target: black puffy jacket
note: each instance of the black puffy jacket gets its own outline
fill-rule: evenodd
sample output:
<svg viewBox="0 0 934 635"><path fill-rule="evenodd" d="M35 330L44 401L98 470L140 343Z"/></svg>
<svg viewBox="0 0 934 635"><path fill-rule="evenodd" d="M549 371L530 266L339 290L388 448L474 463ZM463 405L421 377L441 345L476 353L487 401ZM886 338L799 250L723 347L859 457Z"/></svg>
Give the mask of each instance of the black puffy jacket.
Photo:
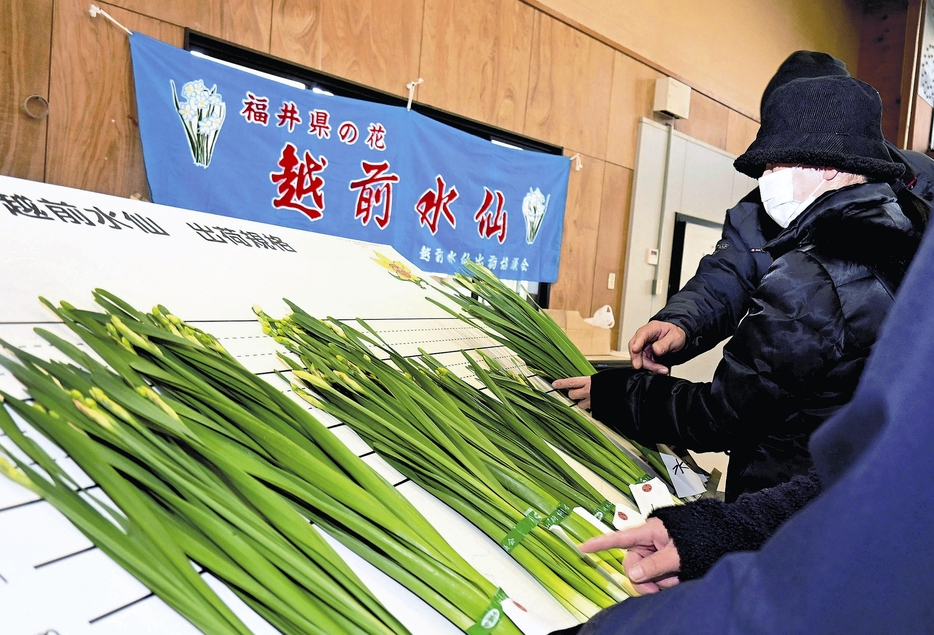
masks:
<svg viewBox="0 0 934 635"><path fill-rule="evenodd" d="M811 463L806 447L810 435L817 426L850 399L878 330L893 302L893 295L920 239L897 203L890 185L868 182L823 194L785 230L763 247L773 260L750 297L749 310L726 347L711 383L699 383L628 369L608 370L593 376L591 394L593 415L625 435L644 443L667 443L699 451L731 451L727 483L727 499L789 480L793 475L807 473Z"/></svg>
<svg viewBox="0 0 934 635"><path fill-rule="evenodd" d="M683 329L687 337L686 346L680 351L663 357L658 361L668 366L680 364L710 349L733 334L748 309L752 293L772 262L771 256L763 249L766 243L776 237L781 228L767 215L761 203L757 188L726 212L722 236L714 253L702 259L695 274L652 319L672 323ZM923 232L929 211L917 211L918 207L930 207L934 202L934 160L922 153L898 149L887 141L891 159L906 166L905 176L891 184L905 212L918 230Z"/></svg>

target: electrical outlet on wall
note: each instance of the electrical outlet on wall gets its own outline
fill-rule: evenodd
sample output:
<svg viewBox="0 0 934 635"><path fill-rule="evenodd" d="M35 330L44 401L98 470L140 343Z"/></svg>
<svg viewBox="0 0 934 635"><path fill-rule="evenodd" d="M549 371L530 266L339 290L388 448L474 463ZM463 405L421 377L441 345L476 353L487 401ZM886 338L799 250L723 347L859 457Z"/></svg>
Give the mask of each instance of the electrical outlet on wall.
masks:
<svg viewBox="0 0 934 635"><path fill-rule="evenodd" d="M616 273L609 273L608 278L607 284L607 288L611 290L615 289L616 277Z"/></svg>

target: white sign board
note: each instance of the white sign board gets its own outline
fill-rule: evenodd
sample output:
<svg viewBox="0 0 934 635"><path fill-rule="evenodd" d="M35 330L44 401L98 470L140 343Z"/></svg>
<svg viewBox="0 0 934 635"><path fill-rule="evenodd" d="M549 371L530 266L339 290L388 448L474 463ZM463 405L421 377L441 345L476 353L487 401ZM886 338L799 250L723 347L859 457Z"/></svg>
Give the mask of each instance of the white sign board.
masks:
<svg viewBox="0 0 934 635"><path fill-rule="evenodd" d="M462 349L484 348L489 355L508 360L507 352L423 299L428 295L442 296L407 279L404 266L416 277L423 274L387 247L0 176L0 234L5 242L0 254L0 337L37 355L50 354L48 346L31 331L38 324L74 339L37 300L40 295L90 309L92 288L103 287L143 310L158 303L215 335L253 372L266 373L280 366L273 341L263 335L250 307L257 304L273 317L287 314L286 297L313 315L343 319L365 318L405 354L422 348L456 362ZM4 478L0 480L0 631L5 635L32 635L55 630L61 635L147 633L192 633L196 630L94 547L54 509ZM572 616L492 541L444 505L401 476L368 449L352 431L334 421L334 431L405 494L469 562L542 621L558 629L575 624ZM439 634L460 632L412 594L341 546L337 548L365 582L414 634ZM275 632L231 593L212 580L221 595L255 632ZM11 376L0 371L0 387L11 392L22 392ZM65 466L71 460L59 453L57 460Z"/></svg>

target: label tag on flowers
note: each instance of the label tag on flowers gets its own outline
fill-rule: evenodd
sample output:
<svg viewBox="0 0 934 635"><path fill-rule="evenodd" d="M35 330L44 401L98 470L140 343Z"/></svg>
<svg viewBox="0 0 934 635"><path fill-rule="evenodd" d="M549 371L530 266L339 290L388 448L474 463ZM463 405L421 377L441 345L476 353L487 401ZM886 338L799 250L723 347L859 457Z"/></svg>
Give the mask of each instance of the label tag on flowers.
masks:
<svg viewBox="0 0 934 635"><path fill-rule="evenodd" d="M606 520L608 523L617 506L609 500L604 500L592 515L598 520Z"/></svg>
<svg viewBox="0 0 934 635"><path fill-rule="evenodd" d="M665 465L672 483L679 498L683 498L704 493L706 490L704 483L698 475L679 458L666 453L661 453L660 455Z"/></svg>
<svg viewBox="0 0 934 635"><path fill-rule="evenodd" d="M661 507L673 505L673 500L671 495L664 483L659 478L654 478L646 482L634 484L630 485L630 489L643 517L647 517L655 509Z"/></svg>
<svg viewBox="0 0 934 635"><path fill-rule="evenodd" d="M644 519L640 512L626 505L621 504L617 506L616 510L613 517L613 527L617 530L627 529L644 524Z"/></svg>
<svg viewBox="0 0 934 635"><path fill-rule="evenodd" d="M550 528L551 526L560 524L572 511L570 507L564 503L558 503L554 511L548 516L541 521L541 525L546 528Z"/></svg>
<svg viewBox="0 0 934 635"><path fill-rule="evenodd" d="M603 533L611 533L612 529L604 522L600 520L583 507L575 507L572 511ZM606 516L608 522L612 518L611 514Z"/></svg>
<svg viewBox="0 0 934 635"><path fill-rule="evenodd" d="M579 545L572 539L562 527L555 525L548 528L550 532L556 536L572 549L582 556L588 557L590 554L585 554L579 549Z"/></svg>
<svg viewBox="0 0 934 635"><path fill-rule="evenodd" d="M467 635L488 635L496 626L500 621L503 615L503 609L502 605L503 601L507 599L507 595L503 589L498 588L490 603L476 623L469 627L466 631Z"/></svg>
<svg viewBox="0 0 934 635"><path fill-rule="evenodd" d="M526 608L511 598L507 598L502 604L502 610L505 615L510 618L524 635L546 635L556 629L552 624L544 624Z"/></svg>
<svg viewBox="0 0 934 635"><path fill-rule="evenodd" d="M542 521L542 517L532 508L527 510L524 518L518 522L514 528L508 532L499 545L509 554L525 537L530 532Z"/></svg>

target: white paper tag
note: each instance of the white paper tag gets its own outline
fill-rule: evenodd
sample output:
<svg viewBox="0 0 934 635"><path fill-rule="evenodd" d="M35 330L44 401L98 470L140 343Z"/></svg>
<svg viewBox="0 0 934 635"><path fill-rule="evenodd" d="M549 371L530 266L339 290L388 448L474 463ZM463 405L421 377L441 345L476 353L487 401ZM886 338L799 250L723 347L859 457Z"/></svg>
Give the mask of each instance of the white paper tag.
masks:
<svg viewBox="0 0 934 635"><path fill-rule="evenodd" d="M585 520L603 533L612 533L612 529L604 523L596 518L596 517L587 510L581 507L575 507L572 511Z"/></svg>
<svg viewBox="0 0 934 635"><path fill-rule="evenodd" d="M578 553L585 561L596 567L599 561L599 557L591 553L586 553L580 550L579 544L561 527L558 525L554 525L548 528L548 530L560 539L567 545Z"/></svg>
<svg viewBox="0 0 934 635"><path fill-rule="evenodd" d="M616 530L621 530L636 527L644 524L645 520L639 511L633 509L625 505L617 505L616 512L613 517L613 525Z"/></svg>
<svg viewBox="0 0 934 635"><path fill-rule="evenodd" d="M604 577L624 590L628 592L627 586L628 582L624 576L613 570L605 563L601 561L600 557L596 554L582 552L578 544L559 526L555 525L548 529L569 546L577 551L585 561L592 566Z"/></svg>
<svg viewBox="0 0 934 635"><path fill-rule="evenodd" d="M590 554L586 554L580 551L578 544L571 538L563 528L558 525L553 525L547 529L571 548L575 550L577 553L586 558L590 556Z"/></svg>
<svg viewBox="0 0 934 635"><path fill-rule="evenodd" d="M683 461L679 458L662 452L660 455L665 465L678 497L683 498L704 493L706 489L704 484L700 477Z"/></svg>
<svg viewBox="0 0 934 635"><path fill-rule="evenodd" d="M535 616L531 613L522 605L511 598L508 598L502 602L502 609L504 614L509 617L519 630L525 635L546 635L554 630L554 626L544 624Z"/></svg>
<svg viewBox="0 0 934 635"><path fill-rule="evenodd" d="M644 519L655 509L666 506L671 506L674 502L667 488L661 480L657 477L643 483L638 483L630 485L630 489Z"/></svg>

